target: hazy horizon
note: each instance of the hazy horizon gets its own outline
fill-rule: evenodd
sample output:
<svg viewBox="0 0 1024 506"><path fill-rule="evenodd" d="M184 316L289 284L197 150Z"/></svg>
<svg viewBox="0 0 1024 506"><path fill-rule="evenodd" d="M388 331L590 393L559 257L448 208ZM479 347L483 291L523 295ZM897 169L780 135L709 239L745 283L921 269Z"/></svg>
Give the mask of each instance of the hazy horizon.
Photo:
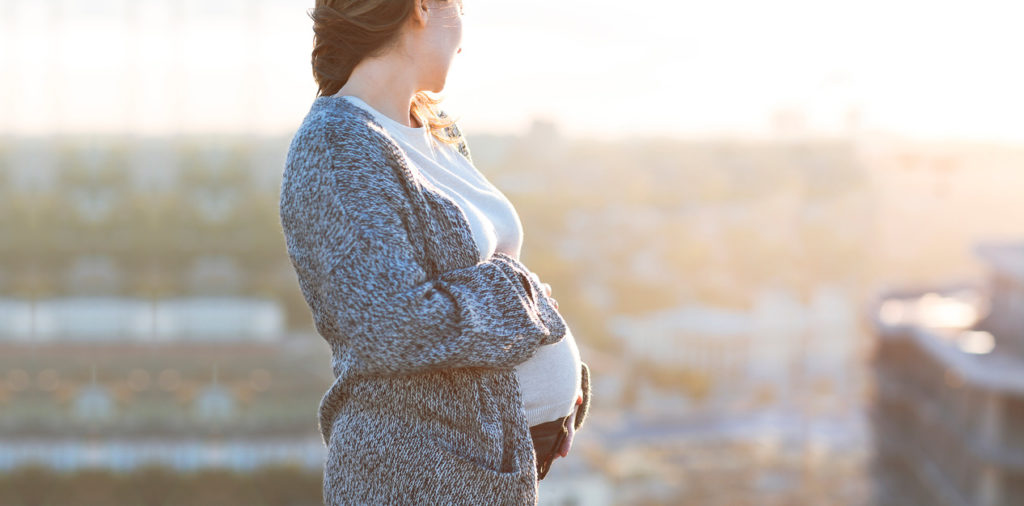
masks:
<svg viewBox="0 0 1024 506"><path fill-rule="evenodd" d="M726 1L699 5L644 2L623 7L608 1L551 3L528 0L514 4L471 2L466 5L463 52L455 58L444 94L448 108L462 117L466 132L520 133L535 119L554 121L567 135L608 138L626 135L690 136L711 134L758 135L783 129L826 134L868 130L922 138L1024 142L1024 70L1006 64L1024 44L1024 32L1013 31L1014 9L994 2L948 4L861 2L853 6L798 0L771 3ZM223 0L213 3L194 0L99 0L92 2L6 0L0 4L0 66L9 77L0 81L0 134L30 135L78 132L129 132L141 134L248 131L282 135L296 128L316 94L307 59L313 38L306 11L313 2Z"/></svg>

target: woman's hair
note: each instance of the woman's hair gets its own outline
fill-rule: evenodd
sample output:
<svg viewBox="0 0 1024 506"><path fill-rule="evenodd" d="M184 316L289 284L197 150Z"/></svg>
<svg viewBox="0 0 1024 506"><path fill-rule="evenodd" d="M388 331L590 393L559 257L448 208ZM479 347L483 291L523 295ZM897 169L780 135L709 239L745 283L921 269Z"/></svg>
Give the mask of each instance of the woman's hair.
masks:
<svg viewBox="0 0 1024 506"><path fill-rule="evenodd" d="M309 10L308 15L313 19L314 45L312 53L312 71L319 88L317 96L334 95L344 86L356 65L366 57L380 56L397 44L399 31L415 6L415 0L315 0L315 7ZM413 98L412 111L437 139L448 144L455 144L458 139L445 130L457 120L441 114L437 105L444 99L431 97L426 91L418 91ZM456 0L436 0L440 2L450 2Z"/></svg>

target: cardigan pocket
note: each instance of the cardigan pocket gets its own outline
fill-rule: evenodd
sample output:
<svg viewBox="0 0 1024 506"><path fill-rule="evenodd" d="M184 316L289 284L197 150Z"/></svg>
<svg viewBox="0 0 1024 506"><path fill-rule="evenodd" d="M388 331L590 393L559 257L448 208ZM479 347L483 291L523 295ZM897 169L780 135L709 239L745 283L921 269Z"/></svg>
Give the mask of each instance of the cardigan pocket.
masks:
<svg viewBox="0 0 1024 506"><path fill-rule="evenodd" d="M515 414L508 413L509 408L523 413L522 401L515 389L515 371L489 368L459 368L445 371L439 374L452 384L446 393L441 389L434 390L435 394L428 397L421 407L439 407L427 413L431 421L424 425L424 438L429 443L428 447L435 450L447 460L460 461L464 471L471 466L495 475L519 475L525 467L532 469L532 443L529 437L524 414L518 424Z"/></svg>
<svg viewBox="0 0 1024 506"><path fill-rule="evenodd" d="M461 451L451 447L442 440L434 438L427 438L427 446L438 452L458 475L468 476L484 474L493 478L517 478L523 469L514 454L507 464L497 469L474 456L466 455Z"/></svg>
<svg viewBox="0 0 1024 506"><path fill-rule="evenodd" d="M505 469L494 469L473 458L454 451L437 440L430 440L421 446L423 453L430 456L425 463L429 468L417 470L417 474L428 477L424 486L420 487L426 500L417 503L442 504L536 504L536 470L521 464L524 457L520 456L512 466Z"/></svg>

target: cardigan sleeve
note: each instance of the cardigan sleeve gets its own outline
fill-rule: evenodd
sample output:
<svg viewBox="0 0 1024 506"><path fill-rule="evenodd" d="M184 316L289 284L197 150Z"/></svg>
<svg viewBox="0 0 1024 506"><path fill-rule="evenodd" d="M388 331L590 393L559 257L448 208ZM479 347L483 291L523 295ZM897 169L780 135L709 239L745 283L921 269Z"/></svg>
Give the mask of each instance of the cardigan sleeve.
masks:
<svg viewBox="0 0 1024 506"><path fill-rule="evenodd" d="M317 180L307 186L302 218L292 220L291 241L309 244L308 299L319 329L327 330L347 345L350 367L360 374L400 374L455 367L488 367L511 368L531 357L540 346L560 341L566 334L566 323L523 263L500 252L483 262L428 277L407 234L407 198L387 167L359 168L360 161L338 159L335 166L324 166L315 170Z"/></svg>
<svg viewBox="0 0 1024 506"><path fill-rule="evenodd" d="M576 406L576 414L574 422L574 430L579 430L583 423L589 411L591 396L591 387L589 366L582 362L581 373L582 403Z"/></svg>

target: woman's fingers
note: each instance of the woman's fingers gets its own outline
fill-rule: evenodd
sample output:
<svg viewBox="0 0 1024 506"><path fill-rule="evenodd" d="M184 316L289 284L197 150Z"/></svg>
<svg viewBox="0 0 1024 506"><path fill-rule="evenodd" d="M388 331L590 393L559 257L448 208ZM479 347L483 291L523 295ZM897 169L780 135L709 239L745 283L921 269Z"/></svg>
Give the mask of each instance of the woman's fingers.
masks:
<svg viewBox="0 0 1024 506"><path fill-rule="evenodd" d="M539 284L541 283L541 281L539 277L535 272L531 271L529 273L532 278Z"/></svg>
<svg viewBox="0 0 1024 506"><path fill-rule="evenodd" d="M539 284L543 287L550 297L551 292L551 288L550 284L542 282L539 277L534 271L530 271L530 276Z"/></svg>
<svg viewBox="0 0 1024 506"><path fill-rule="evenodd" d="M566 457L570 451L574 434L575 409L570 417L566 420L565 425L567 430L567 434L560 449L558 450L557 454L562 457Z"/></svg>
<svg viewBox="0 0 1024 506"><path fill-rule="evenodd" d="M537 282L537 283L541 285L545 292L548 297L551 297L552 293L552 288L550 284L541 281L538 275L531 271L530 274ZM552 298L552 302L555 308L558 309L558 304L556 300Z"/></svg>

